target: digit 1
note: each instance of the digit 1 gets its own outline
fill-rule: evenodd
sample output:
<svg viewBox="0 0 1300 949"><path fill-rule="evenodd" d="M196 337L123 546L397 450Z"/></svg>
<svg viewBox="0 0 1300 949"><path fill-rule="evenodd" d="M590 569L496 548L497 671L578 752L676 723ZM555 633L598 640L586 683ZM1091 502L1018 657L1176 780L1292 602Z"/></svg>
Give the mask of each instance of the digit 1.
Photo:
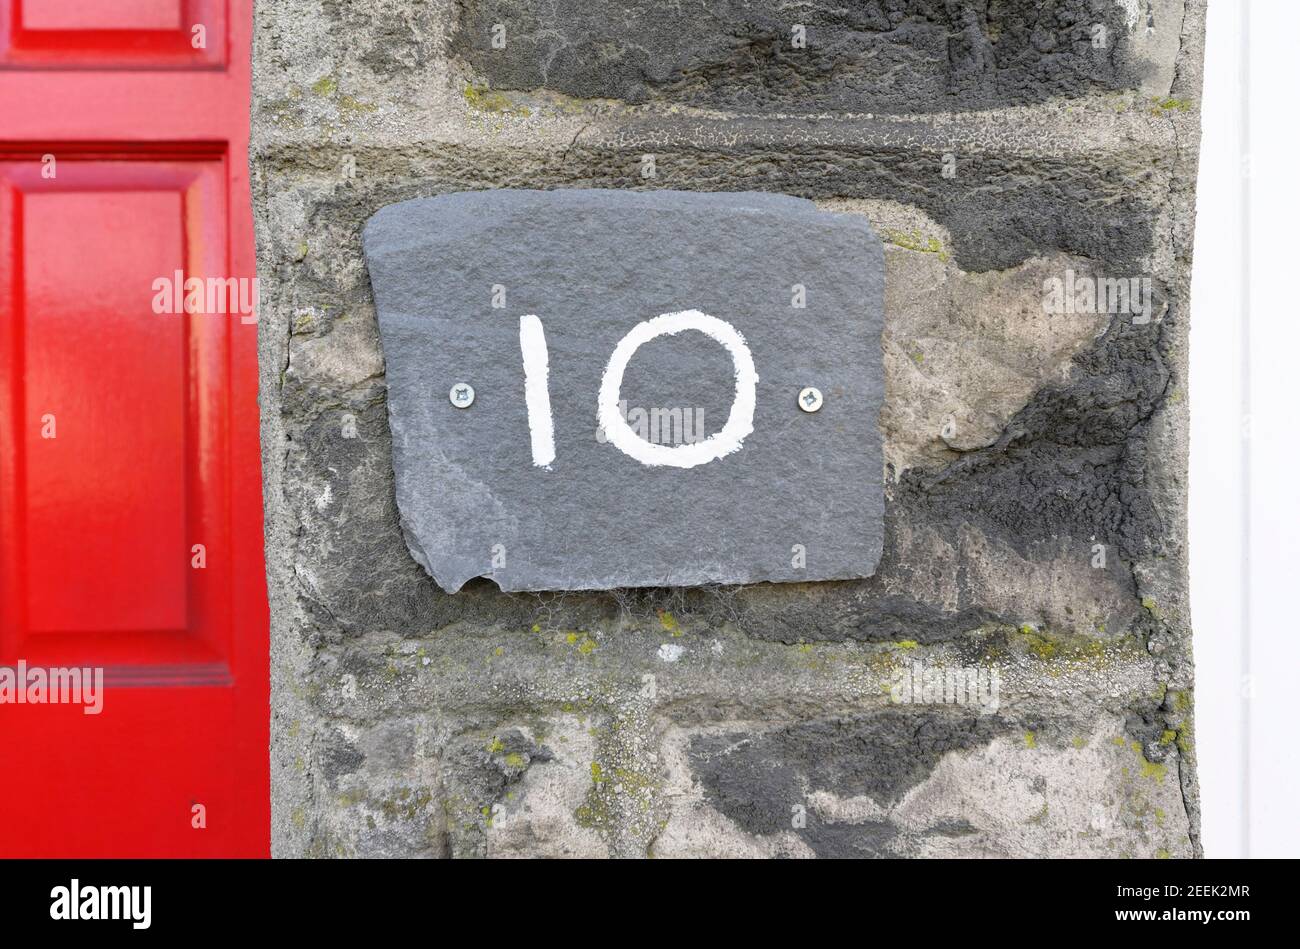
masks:
<svg viewBox="0 0 1300 949"><path fill-rule="evenodd" d="M519 325L520 345L525 377L525 392L533 465L548 468L555 458L553 422L549 396L548 350L543 325L538 315L521 315Z"/></svg>

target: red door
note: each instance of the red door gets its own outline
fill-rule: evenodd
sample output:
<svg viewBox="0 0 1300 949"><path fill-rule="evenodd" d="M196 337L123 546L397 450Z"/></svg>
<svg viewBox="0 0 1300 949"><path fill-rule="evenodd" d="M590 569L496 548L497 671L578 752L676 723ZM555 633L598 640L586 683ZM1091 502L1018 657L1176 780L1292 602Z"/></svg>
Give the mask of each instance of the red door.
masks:
<svg viewBox="0 0 1300 949"><path fill-rule="evenodd" d="M0 761L0 856L223 856L267 854L269 834L267 616L263 567L255 321L244 313L251 289L254 261L247 173L251 0L0 0ZM105 677L101 711L87 715L96 669ZM90 688L75 702L73 669Z"/></svg>

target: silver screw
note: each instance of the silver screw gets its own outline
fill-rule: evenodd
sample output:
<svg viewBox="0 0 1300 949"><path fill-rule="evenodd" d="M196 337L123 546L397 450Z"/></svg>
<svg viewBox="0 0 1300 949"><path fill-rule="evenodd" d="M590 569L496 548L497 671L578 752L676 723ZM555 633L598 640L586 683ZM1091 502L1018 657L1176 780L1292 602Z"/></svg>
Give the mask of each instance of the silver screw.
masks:
<svg viewBox="0 0 1300 949"><path fill-rule="evenodd" d="M810 386L802 389L799 394L798 399L799 406L804 412L811 413L816 412L823 406L823 396L820 390L815 387Z"/></svg>
<svg viewBox="0 0 1300 949"><path fill-rule="evenodd" d="M458 383L452 387L449 393L449 399L452 405L458 408L464 409L470 407L473 403L475 399L475 393L473 387L466 383Z"/></svg>

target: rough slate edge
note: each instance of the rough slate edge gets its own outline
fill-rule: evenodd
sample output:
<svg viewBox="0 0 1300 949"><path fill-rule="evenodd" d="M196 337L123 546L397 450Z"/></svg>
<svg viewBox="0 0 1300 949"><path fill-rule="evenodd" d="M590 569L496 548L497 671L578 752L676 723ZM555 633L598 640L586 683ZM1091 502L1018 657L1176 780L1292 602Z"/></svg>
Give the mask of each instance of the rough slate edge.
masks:
<svg viewBox="0 0 1300 949"><path fill-rule="evenodd" d="M373 256L381 245L389 252L424 245L422 239L395 246L388 229L406 230L404 219L421 216L428 205L441 205L481 216L484 204L491 206L498 195L504 211L515 210L515 196L545 197L562 207L584 207L584 198L593 195L625 203L630 207L657 211L670 210L674 204L698 211L704 204L759 213L777 212L784 218L792 211L821 223L844 227L866 239L880 266L880 293L875 301L883 332L883 244L869 222L860 215L822 210L811 200L775 192L700 192L673 190L630 191L615 189L562 188L558 189L487 189L416 198L388 205L375 212L365 223L361 239L368 272L373 272ZM713 585L742 586L783 583L831 582L868 579L875 574L884 550L884 497L883 453L880 489L881 523L869 552L870 569L813 579L780 577L733 581L714 580L689 583L650 583L631 585L569 585L550 587L532 587L502 592L600 592L623 588L696 587ZM428 556L408 520L404 505L397 504L399 527L410 555L442 590L453 595L472 579L496 580L489 571L479 572L448 589L436 574ZM875 430L879 433L879 417L886 395L882 380L880 397L875 410ZM393 431L392 402L388 402L392 452L398 452L398 439ZM381 308L382 291L371 282L377 310ZM400 497L401 485L394 486Z"/></svg>
<svg viewBox="0 0 1300 949"><path fill-rule="evenodd" d="M384 231L397 225L403 217L417 213L419 208L432 204L452 206L492 203L494 196L505 194L539 196L545 195L561 204L580 205L582 196L597 194L604 196L617 195L630 206L659 210L666 208L665 199L697 206L708 203L721 207L757 211L802 211L821 220L842 222L866 233L879 245L879 239L865 218L853 214L821 210L809 199L769 192L695 192L675 190L643 191L626 191L615 189L487 189L479 191L459 192L398 202L379 209L365 222L362 237L368 270L375 242L393 240ZM371 283L378 302L378 290Z"/></svg>

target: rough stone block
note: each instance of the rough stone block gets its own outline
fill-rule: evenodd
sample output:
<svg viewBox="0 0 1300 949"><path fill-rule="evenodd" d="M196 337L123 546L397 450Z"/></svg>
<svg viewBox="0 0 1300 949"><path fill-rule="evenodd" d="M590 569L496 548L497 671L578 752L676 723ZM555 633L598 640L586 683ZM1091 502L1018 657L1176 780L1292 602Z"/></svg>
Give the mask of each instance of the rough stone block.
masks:
<svg viewBox="0 0 1300 949"><path fill-rule="evenodd" d="M257 227L268 580L272 603L274 852L279 855L406 856L1197 856L1200 847L1186 562L1187 341L1204 2L1113 0L823 3L707 2L673 14L648 3L375 0L367 6L287 0L257 6L252 166ZM512 593L475 578L448 595L427 574L403 511L427 438L403 442L403 405L414 384L387 331L384 275L362 254L364 224L390 205L513 190L616 190L629 209L673 201L658 192L767 194L714 201L714 216L742 248L751 235L725 222L740 213L761 222L848 214L884 242L884 289L877 353L883 386L875 470L844 479L861 508L882 499L878 564L835 581L678 585L737 574L663 575L666 586ZM523 421L518 317L547 303L511 298L517 263L502 258L500 234L432 256L446 234L420 232L412 244L452 301L462 275L505 286L511 324L446 351L415 341L427 366L448 355L475 362L481 402L452 410L442 382L427 403L464 420L499 412L498 387L515 386L482 474L534 467ZM609 488L591 393L617 336L601 310L589 341L551 338L553 354L593 356L580 398L556 390L559 465L571 450ZM673 260L674 249L631 224L607 238L588 269L627 301L648 289L619 242L643 236L641 254ZM683 500L662 491L628 501L662 552ZM570 236L548 237L525 246L570 281L574 314L585 304ZM655 364L726 379L724 354L699 346L687 364L670 344ZM544 523L565 504L516 485L509 504ZM736 270L721 308L781 276ZM958 681L994 682L997 708L956 701ZM640 560L619 553L646 539L601 537L623 583ZM837 249L808 246L806 269L850 267ZM1135 279L1141 296L1111 308L1095 291ZM789 504L792 494L761 494L746 482L735 503ZM821 319L799 330L824 353L836 345ZM449 587L490 572L491 560L465 564ZM687 305L666 291L641 317ZM674 406L642 378L647 406ZM944 688L900 694L917 675ZM717 523L686 540L716 546ZM796 22L806 26L806 48L787 46Z"/></svg>
<svg viewBox="0 0 1300 949"><path fill-rule="evenodd" d="M451 47L499 90L553 90L573 97L618 99L635 104L662 101L741 111L805 111L897 113L974 109L1039 102L1049 97L1138 88L1155 95L1168 94L1183 16L1182 0L1067 0L1045 5L1035 0L959 3L930 0L845 4L821 0L793 5L772 0L731 0L678 10L652 0L615 4L591 0L486 0L462 5Z"/></svg>

